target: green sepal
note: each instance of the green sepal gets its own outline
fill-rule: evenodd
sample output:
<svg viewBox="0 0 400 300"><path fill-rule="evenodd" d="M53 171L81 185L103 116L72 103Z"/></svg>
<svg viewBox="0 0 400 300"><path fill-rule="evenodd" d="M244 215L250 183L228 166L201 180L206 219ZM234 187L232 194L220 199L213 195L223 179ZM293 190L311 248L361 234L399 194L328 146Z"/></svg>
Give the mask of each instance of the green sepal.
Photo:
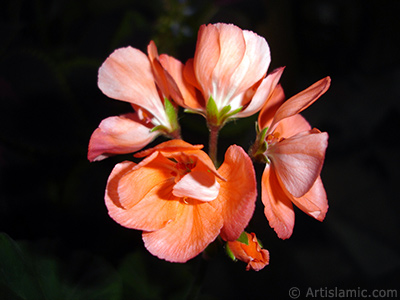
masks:
<svg viewBox="0 0 400 300"><path fill-rule="evenodd" d="M173 104L165 97L164 99L164 103L165 111L169 121L172 126L173 130L174 130L179 127L178 124L178 122L177 113Z"/></svg>
<svg viewBox="0 0 400 300"><path fill-rule="evenodd" d="M217 106L214 99L213 99L211 95L206 106L206 113L208 121L212 123L210 124L216 125L220 125L218 121L219 121L218 115L219 115Z"/></svg>
<svg viewBox="0 0 400 300"><path fill-rule="evenodd" d="M167 133L168 131L169 133L169 129L163 125L159 125L154 127L149 131L152 132L159 131Z"/></svg>
<svg viewBox="0 0 400 300"><path fill-rule="evenodd" d="M231 117L240 112L243 108L244 107L240 107L235 110L231 112L224 117L225 119L225 120Z"/></svg>
<svg viewBox="0 0 400 300"><path fill-rule="evenodd" d="M211 95L206 106L206 113L207 121L209 126L220 127L221 127L225 124L227 120L236 114L240 112L243 108L244 107L240 107L232 111L231 112L231 107L230 105L224 106L219 112L215 101Z"/></svg>
<svg viewBox="0 0 400 300"><path fill-rule="evenodd" d="M264 128L259 134L259 140L265 142L266 134L268 130L268 127Z"/></svg>
<svg viewBox="0 0 400 300"><path fill-rule="evenodd" d="M258 120L257 122L256 120L254 124L255 126L256 135L258 136L260 132L258 124Z"/></svg>
<svg viewBox="0 0 400 300"><path fill-rule="evenodd" d="M259 246L263 249L264 248L262 243L257 237L257 242Z"/></svg>
<svg viewBox="0 0 400 300"><path fill-rule="evenodd" d="M229 105L224 107L223 107L221 111L219 113L219 117L220 119L224 118L225 115L231 110L231 106Z"/></svg>
<svg viewBox="0 0 400 300"><path fill-rule="evenodd" d="M246 232L244 231L243 231L237 240L239 242L244 244L249 245L248 237Z"/></svg>
<svg viewBox="0 0 400 300"><path fill-rule="evenodd" d="M198 111L185 108L184 111L186 113L196 114L200 114L200 112Z"/></svg>
<svg viewBox="0 0 400 300"><path fill-rule="evenodd" d="M256 128L257 134L256 140L251 149L251 155L256 161L269 164L271 162L268 158L264 153L266 152L268 148L268 144L265 139L266 139L266 135L268 130L268 127L264 128L263 130L259 131L258 124L256 124Z"/></svg>
<svg viewBox="0 0 400 300"><path fill-rule="evenodd" d="M229 246L227 242L225 245L225 251L228 256L231 260L236 262L237 260L235 256Z"/></svg>

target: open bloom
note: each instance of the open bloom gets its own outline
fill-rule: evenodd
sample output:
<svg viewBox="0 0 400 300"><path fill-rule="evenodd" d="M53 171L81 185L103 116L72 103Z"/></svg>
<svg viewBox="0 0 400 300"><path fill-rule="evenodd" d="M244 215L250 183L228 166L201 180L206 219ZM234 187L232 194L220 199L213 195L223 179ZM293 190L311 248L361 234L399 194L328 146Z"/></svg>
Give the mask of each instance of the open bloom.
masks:
<svg viewBox="0 0 400 300"><path fill-rule="evenodd" d="M220 126L230 117L240 118L249 116L259 111L271 89L280 78L283 68L276 71L265 77L270 63L270 52L269 47L265 39L250 31L241 29L233 24L216 23L216 24L202 25L199 30L194 58L187 61L185 65L175 60L161 61L163 66L175 80L182 94L182 101L180 105L191 111L199 113L205 116L209 124L216 126Z"/></svg>
<svg viewBox="0 0 400 300"><path fill-rule="evenodd" d="M299 113L318 99L330 87L330 78L326 77L283 103L284 97L283 91L280 85L277 86L260 112L258 123L260 131L257 143L258 148L253 155L264 160L266 165L262 178L262 201L265 207L264 211L270 225L281 239L290 238L293 230L295 218L292 203L309 215L320 221L324 219L328 208L327 197L320 177L320 173L323 165L328 138L328 134L317 129L312 129L308 123Z"/></svg>
<svg viewBox="0 0 400 300"><path fill-rule="evenodd" d="M143 231L143 238L145 246L154 256L173 262L185 262L200 253L219 235L226 241L237 239L248 223L254 211L256 196L256 183L254 170L251 160L241 147L234 145L230 146L225 155L225 161L217 171L207 154L201 150L202 145L192 145L180 140L172 140L160 144L153 148L136 153L135 157L146 157L138 164L127 161L117 164L110 175L107 185L105 200L110 216L117 222L126 227Z"/></svg>
<svg viewBox="0 0 400 300"><path fill-rule="evenodd" d="M239 239L234 241L228 241L226 247L228 253L232 258L240 260L247 263L246 269L247 271L252 270L258 271L262 269L269 264L269 254L268 250L262 248L255 234L251 233L243 232Z"/></svg>
<svg viewBox="0 0 400 300"><path fill-rule="evenodd" d="M148 56L139 50L131 47L117 49L110 55L99 69L98 78L98 85L101 91L109 97L130 103L135 111L131 113L119 116L115 116L104 119L93 133L89 142L88 159L91 161L104 159L110 155L134 152L143 148L161 133L172 136L179 136L179 128L174 107L170 100L181 96L176 85L169 74L160 64L157 49L153 41L148 46Z"/></svg>

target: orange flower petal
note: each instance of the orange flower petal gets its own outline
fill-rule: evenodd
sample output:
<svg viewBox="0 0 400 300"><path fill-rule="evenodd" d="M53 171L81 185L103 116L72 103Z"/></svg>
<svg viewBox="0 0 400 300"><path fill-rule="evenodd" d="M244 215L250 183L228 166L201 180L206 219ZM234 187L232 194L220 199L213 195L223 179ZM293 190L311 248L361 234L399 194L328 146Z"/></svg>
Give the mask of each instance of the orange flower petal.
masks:
<svg viewBox="0 0 400 300"><path fill-rule="evenodd" d="M321 171L325 156L325 151L327 147L328 133L321 133L316 130L312 131L301 133L279 142L271 147L267 151L267 155L271 160L277 173L279 179L288 191L295 197L300 197L310 190Z"/></svg>
<svg viewBox="0 0 400 300"><path fill-rule="evenodd" d="M283 119L294 115L299 113L305 109L313 103L329 89L331 81L330 77L327 77L315 83L311 86L305 90L292 97L282 104L276 113L272 122L271 126L269 130L270 132L274 131L275 127L279 121Z"/></svg>
<svg viewBox="0 0 400 300"><path fill-rule="evenodd" d="M182 140L177 139L164 142L152 148L144 150L133 155L138 158L147 156L154 152L159 151L166 157L173 158L178 156L179 159L183 152L186 157L193 156L196 160L200 160L203 165L206 166L206 169L211 172L222 180L225 180L217 171L212 161L207 154L203 151L198 151L203 148L203 145L192 145Z"/></svg>
<svg viewBox="0 0 400 300"><path fill-rule="evenodd" d="M135 154L134 156L138 158L140 158L148 156L156 151L171 152L171 153L176 152L183 152L191 150L198 150L203 148L203 145L192 145L182 140L176 139L172 140L170 140L162 143L152 148L144 150Z"/></svg>
<svg viewBox="0 0 400 300"><path fill-rule="evenodd" d="M93 133L90 139L88 150L88 159L91 161L98 161L106 158L111 155L128 153L138 151L150 143L158 134L157 132L151 132L149 127L143 121L139 120L137 114L132 113L119 116L110 117L103 120L98 127Z"/></svg>
<svg viewBox="0 0 400 300"><path fill-rule="evenodd" d="M118 189L118 200L121 206L127 209L135 205L144 198L149 196L152 197L160 188L156 186L164 182L168 182L170 180L174 181L174 175L171 173L175 164L161 155L157 151L135 166L131 171L126 174L119 180ZM169 191L170 193L172 190L172 185Z"/></svg>
<svg viewBox="0 0 400 300"><path fill-rule="evenodd" d="M221 180L223 181L227 181L226 180L216 169L211 159L210 158L204 151L191 150L184 153L187 155L191 155L195 156L197 160L201 162L201 164L199 164L203 167L203 171L211 172L213 174Z"/></svg>
<svg viewBox="0 0 400 300"><path fill-rule="evenodd" d="M253 214L257 196L256 181L254 168L251 160L244 150L240 146L231 145L226 152L224 162L218 170L218 171L227 181L220 181L220 193L216 201L220 202L223 208L222 213L224 221L224 226L221 231L221 236L225 241L237 239L247 225Z"/></svg>
<svg viewBox="0 0 400 300"><path fill-rule="evenodd" d="M143 239L146 247L150 253L162 259L173 262L185 262L196 256L200 253L212 242L217 238L223 223L219 208L211 205L210 202L203 202L192 199L188 199L188 204L180 203L175 220L170 222L162 229L155 231L143 233Z"/></svg>
<svg viewBox="0 0 400 300"><path fill-rule="evenodd" d="M178 201L172 194L172 189L175 182L168 169L162 166L169 160L163 161L163 157L155 153L150 157L137 165L133 163L124 162L116 165L109 178L105 196L106 205L110 215L116 222L126 227L141 230L156 230L162 228L176 217Z"/></svg>
<svg viewBox="0 0 400 300"><path fill-rule="evenodd" d="M262 188L262 194L261 199L265 207L264 210L265 215L269 222L270 227L274 229L280 239L288 239L292 234L295 220L295 216L292 203L289 198L281 187L279 181L276 176L274 168L270 165L267 164L262 176L262 180L261 184Z"/></svg>

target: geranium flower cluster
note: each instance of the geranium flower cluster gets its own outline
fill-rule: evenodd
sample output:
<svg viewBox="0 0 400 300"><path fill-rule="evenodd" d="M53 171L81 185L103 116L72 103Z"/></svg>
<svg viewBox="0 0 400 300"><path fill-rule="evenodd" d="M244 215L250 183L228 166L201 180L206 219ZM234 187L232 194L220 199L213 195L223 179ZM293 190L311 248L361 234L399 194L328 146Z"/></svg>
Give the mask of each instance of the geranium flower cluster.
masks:
<svg viewBox="0 0 400 300"><path fill-rule="evenodd" d="M89 161L99 161L112 155L131 153L137 158L143 158L140 162L125 161L116 165L108 179L105 195L105 201L110 217L123 226L143 231L144 246L155 256L173 262L186 262L201 253L214 241L223 241L230 257L247 262L247 269L259 270L269 263L269 252L263 248L254 233L246 233L245 229L253 215L257 198L257 184L253 162L265 163L261 184L261 197L266 217L279 238L286 239L292 235L295 220L293 204L315 219L322 221L328 209L327 198L320 176L327 146L328 134L311 127L299 113L318 99L330 87L330 78L326 77L285 101L284 93L279 81L284 69L280 68L268 73L270 62L270 51L266 40L253 32L241 29L234 25L220 23L200 26L194 57L185 63L165 54L159 55L155 43L151 41L146 54L132 47L116 49L99 68L98 86L107 97L131 103L133 110L129 113L104 119L93 133L89 141L88 157ZM229 120L248 117L259 112L257 127L257 138L248 152L236 144L227 149L223 163L218 168L217 159L218 132ZM182 140L178 118L179 106L186 112L202 114L210 131L209 154L202 151L203 145L192 145ZM170 138L152 148L141 150L160 135Z"/></svg>

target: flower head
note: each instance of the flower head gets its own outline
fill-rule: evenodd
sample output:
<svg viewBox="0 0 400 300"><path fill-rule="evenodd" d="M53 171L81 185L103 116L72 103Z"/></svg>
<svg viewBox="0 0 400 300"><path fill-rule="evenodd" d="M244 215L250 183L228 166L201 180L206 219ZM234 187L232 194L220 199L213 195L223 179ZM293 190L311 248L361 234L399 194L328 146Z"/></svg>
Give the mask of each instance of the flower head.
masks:
<svg viewBox="0 0 400 300"><path fill-rule="evenodd" d="M201 150L202 145L192 145L180 140L172 140L163 143L153 148L137 153L135 157L146 157L138 164L127 161L116 165L109 178L106 191L105 200L110 216L117 222L126 227L143 231L143 238L146 248L154 255L172 262L185 262L200 253L219 235L226 240L236 240L252 216L255 204L256 194L256 186L254 170L250 159L241 147L233 145L227 150L223 164L217 171L206 153Z"/></svg>
<svg viewBox="0 0 400 300"><path fill-rule="evenodd" d="M294 224L294 214L292 203L311 216L320 221L324 219L328 207L326 194L320 176L327 146L328 134L317 129L312 129L308 123L299 113L310 105L326 92L330 85L330 78L326 77L283 103L284 97L283 91L280 85L276 87L261 111L258 119L259 133L253 152L255 158L267 162L262 178L262 201L265 207L264 211L271 227L275 230L279 237L284 239L291 236Z"/></svg>
<svg viewBox="0 0 400 300"><path fill-rule="evenodd" d="M236 26L231 24L218 23L216 24L202 25L199 30L194 58L188 60L184 66L176 61L163 64L175 80L180 90L184 92L183 101L181 105L191 111L199 113L205 116L209 124L216 126L220 126L231 117L237 118L250 116L260 109L265 100L264 95L269 93L279 79L284 68L275 71L265 78L270 62L270 52L268 44L264 38L248 30L243 30Z"/></svg>
<svg viewBox="0 0 400 300"><path fill-rule="evenodd" d="M177 121L176 112L170 99L181 97L174 80L160 64L157 49L154 43L150 42L148 46L148 56L139 50L131 47L117 49L110 55L99 69L98 78L98 85L101 91L109 97L130 103L134 109L134 113L111 117L104 119L93 133L89 142L88 159L91 161L104 159L110 155L133 152L140 150L160 134L172 136L179 136L179 125Z"/></svg>
<svg viewBox="0 0 400 300"><path fill-rule="evenodd" d="M255 234L253 233L250 234L244 231L237 240L233 241L228 241L226 247L227 252L233 259L237 259L247 263L246 269L247 271L252 270L258 271L262 269L269 264L269 254L268 250L262 248Z"/></svg>

